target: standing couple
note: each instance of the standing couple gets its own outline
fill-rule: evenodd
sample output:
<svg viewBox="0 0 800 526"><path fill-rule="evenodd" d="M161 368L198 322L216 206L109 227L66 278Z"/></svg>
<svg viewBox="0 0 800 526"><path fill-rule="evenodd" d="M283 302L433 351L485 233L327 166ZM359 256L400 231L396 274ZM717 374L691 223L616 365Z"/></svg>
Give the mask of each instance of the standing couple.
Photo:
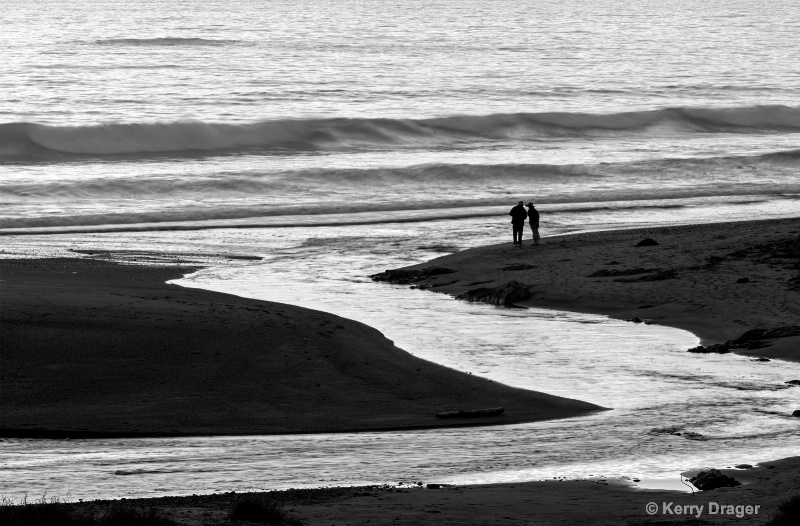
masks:
<svg viewBox="0 0 800 526"><path fill-rule="evenodd" d="M534 245L538 245L540 237L538 229L539 227L539 213L531 203L527 204L528 210L526 211L523 205L523 201L519 201L517 206L511 209L510 213L513 231L514 245L522 245L522 241L524 224L527 217L533 234Z"/></svg>

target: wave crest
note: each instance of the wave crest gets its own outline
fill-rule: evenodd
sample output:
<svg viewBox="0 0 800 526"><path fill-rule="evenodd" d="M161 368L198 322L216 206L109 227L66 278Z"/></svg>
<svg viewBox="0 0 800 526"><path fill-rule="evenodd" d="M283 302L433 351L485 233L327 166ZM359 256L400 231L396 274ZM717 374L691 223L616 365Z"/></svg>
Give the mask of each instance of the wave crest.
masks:
<svg viewBox="0 0 800 526"><path fill-rule="evenodd" d="M613 134L634 134L658 127L667 127L670 133L738 133L799 131L800 127L800 109L784 106L758 106L737 108L677 108L608 114L570 113L539 113L497 114L481 116L468 115L421 119L336 118L265 121L243 124L210 123L197 121L183 121L167 123L113 123L85 126L53 126L31 123L0 123L0 142L4 156L29 158L52 157L68 155L99 155L106 156L140 154L232 152L248 149L255 151L293 151L362 148L439 147L462 146L466 143L499 140L535 141L556 137Z"/></svg>

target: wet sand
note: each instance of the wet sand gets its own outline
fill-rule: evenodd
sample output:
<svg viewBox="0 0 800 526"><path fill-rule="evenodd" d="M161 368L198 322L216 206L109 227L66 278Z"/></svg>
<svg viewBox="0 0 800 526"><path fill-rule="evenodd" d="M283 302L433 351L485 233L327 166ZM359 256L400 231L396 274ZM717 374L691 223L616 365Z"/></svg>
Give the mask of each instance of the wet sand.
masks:
<svg viewBox="0 0 800 526"><path fill-rule="evenodd" d="M82 437L301 433L422 428L449 426L505 424L574 416L599 409L592 404L510 387L449 369L409 355L371 327L327 313L292 306L165 284L193 270L184 266L126 265L89 258L0 260L0 401L2 408L0 436ZM479 409L505 406L503 415L471 418L438 419L436 412Z"/></svg>
<svg viewBox="0 0 800 526"><path fill-rule="evenodd" d="M800 326L800 218L789 219L607 231L544 238L539 246L533 246L528 229L522 247L507 243L467 250L406 268L412 270L435 266L453 269L454 273L436 275L415 284L429 286L430 290L456 296L480 287L492 288L514 280L528 287L531 297L518 305L602 314L628 320L635 318L691 331L700 337L705 346L737 338L750 329ZM800 361L800 336L764 340L770 346L758 349L735 349L739 353L760 357ZM635 246L646 238L654 239L658 245ZM529 266L521 270L506 270L515 266ZM591 276L599 272L618 275Z"/></svg>

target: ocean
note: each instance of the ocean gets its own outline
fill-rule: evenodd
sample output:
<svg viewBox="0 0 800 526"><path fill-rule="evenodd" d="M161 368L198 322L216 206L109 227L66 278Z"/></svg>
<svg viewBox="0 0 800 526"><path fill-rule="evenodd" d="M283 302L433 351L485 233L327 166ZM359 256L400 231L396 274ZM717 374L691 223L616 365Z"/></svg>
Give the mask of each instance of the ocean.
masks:
<svg viewBox="0 0 800 526"><path fill-rule="evenodd" d="M66 255L73 249L112 249L121 261L154 261L157 253L258 255L264 259L213 266L178 283L325 310L371 324L413 354L514 385L579 398L615 409L589 418L475 430L270 437L79 441L11 440L0 441L0 495L17 498L25 492L81 498L184 494L243 489L428 480L457 483L586 476L639 477L660 488L681 483L676 473L705 466L770 460L794 454L798 431L770 412L798 396L777 386L787 378L800 376L800 365L776 361L754 367L746 358L685 356L698 339L685 331L653 326L636 328L608 318L540 310L508 312L370 281L367 275L476 246L510 241L507 210L519 200L537 204L545 237L587 230L799 216L800 207L800 23L793 0L764 3L755 0L585 1L570 0L460 1L110 1L0 0L4 67L0 81L0 257ZM651 431L673 425L713 438L692 442ZM542 366L554 371L546 380L529 373ZM767 409L754 415L744 411L756 402Z"/></svg>

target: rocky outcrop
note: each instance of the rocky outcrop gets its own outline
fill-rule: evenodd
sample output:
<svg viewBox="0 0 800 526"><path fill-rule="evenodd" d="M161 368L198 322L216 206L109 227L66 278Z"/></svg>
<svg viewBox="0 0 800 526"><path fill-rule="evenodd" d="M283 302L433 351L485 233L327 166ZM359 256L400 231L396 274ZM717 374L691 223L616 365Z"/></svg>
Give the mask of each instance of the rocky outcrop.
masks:
<svg viewBox="0 0 800 526"><path fill-rule="evenodd" d="M437 275L448 274L456 272L454 269L432 266L421 269L413 270L398 269L394 270L387 270L383 272L368 276L374 281L380 281L395 284L409 284L421 281Z"/></svg>
<svg viewBox="0 0 800 526"><path fill-rule="evenodd" d="M753 350L770 346L772 344L761 340L787 337L800 335L800 326L785 326L771 329L753 329L746 332L737 338L723 343L706 346L699 346L689 349L688 352L697 353L726 353L731 352L736 349Z"/></svg>
<svg viewBox="0 0 800 526"><path fill-rule="evenodd" d="M497 287L491 288L481 288L469 290L455 298L472 302L480 302L509 307L515 303L529 299L531 297L531 293L527 285L515 281L511 281Z"/></svg>
<svg viewBox="0 0 800 526"><path fill-rule="evenodd" d="M716 469L712 469L708 471L702 471L688 480L697 488L702 491L707 491L723 487L736 487L742 484L732 477L726 476Z"/></svg>

